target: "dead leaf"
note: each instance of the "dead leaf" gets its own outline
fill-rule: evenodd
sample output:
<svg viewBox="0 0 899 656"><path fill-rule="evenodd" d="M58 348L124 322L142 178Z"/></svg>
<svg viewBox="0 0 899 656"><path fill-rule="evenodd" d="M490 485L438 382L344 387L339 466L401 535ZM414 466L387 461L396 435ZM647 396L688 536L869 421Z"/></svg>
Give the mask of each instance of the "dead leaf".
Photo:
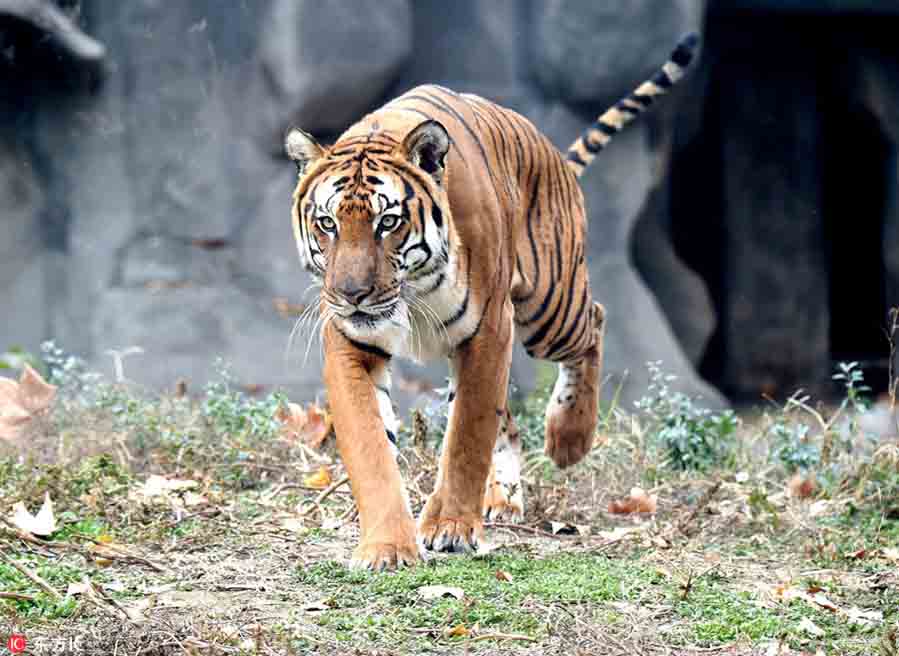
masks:
<svg viewBox="0 0 899 656"><path fill-rule="evenodd" d="M575 534L579 531L575 525L564 522L549 521L552 535L571 535Z"/></svg>
<svg viewBox="0 0 899 656"><path fill-rule="evenodd" d="M888 560L894 562L899 563L899 548L883 548L881 551L881 555Z"/></svg>
<svg viewBox="0 0 899 656"><path fill-rule="evenodd" d="M495 577L498 581L505 582L511 582L513 579L512 575L505 571L501 570L497 570L495 573Z"/></svg>
<svg viewBox="0 0 899 656"><path fill-rule="evenodd" d="M419 587L417 591L422 599L428 601L445 597L451 597L460 600L464 597L464 592L462 588L449 586L437 585Z"/></svg>
<svg viewBox="0 0 899 656"><path fill-rule="evenodd" d="M451 629L445 630L445 635L449 637L462 637L469 636L470 631L461 623Z"/></svg>
<svg viewBox="0 0 899 656"><path fill-rule="evenodd" d="M614 500L609 503L608 509L609 513L618 514L647 513L655 513L657 508L657 495L648 495L641 487L632 488L628 497L622 500Z"/></svg>
<svg viewBox="0 0 899 656"><path fill-rule="evenodd" d="M141 487L136 490L145 497L166 496L173 492L178 492L198 487L199 483L197 481L180 479L170 479L163 476L154 474L150 476Z"/></svg>
<svg viewBox="0 0 899 656"><path fill-rule="evenodd" d="M851 560L859 560L864 559L867 555L867 550L863 548L852 552L848 552L844 554L844 558Z"/></svg>
<svg viewBox="0 0 899 656"><path fill-rule="evenodd" d="M67 588L66 592L66 596L75 596L83 594L89 594L92 592L91 583L84 581L76 583L70 583Z"/></svg>
<svg viewBox="0 0 899 656"><path fill-rule="evenodd" d="M53 509L53 505L48 492L47 492L42 506L37 515L32 515L26 508L23 502L16 503L13 507L14 513L10 520L16 527L25 532L44 537L51 535L57 528L56 520Z"/></svg>
<svg viewBox="0 0 899 656"><path fill-rule="evenodd" d="M12 440L18 438L26 425L34 418L47 411L55 398L57 388L47 382L30 366L25 363L19 382L4 378L0 378L0 439Z"/></svg>
<svg viewBox="0 0 899 656"><path fill-rule="evenodd" d="M303 485L316 489L325 489L333 482L329 471L325 466L321 466L317 472L304 478L303 481Z"/></svg>
<svg viewBox="0 0 899 656"><path fill-rule="evenodd" d="M607 541L616 542L621 540L625 537L632 534L637 534L645 530L642 526L628 527L623 526L617 527L609 531L600 531L596 534Z"/></svg>
<svg viewBox="0 0 899 656"><path fill-rule="evenodd" d="M883 613L879 610L864 611L854 607L850 607L841 613L846 616L850 623L864 626L881 622L883 619Z"/></svg>
<svg viewBox="0 0 899 656"><path fill-rule="evenodd" d="M282 422L282 426L280 435L282 440L289 442L299 442L316 449L320 448L332 428L332 423L329 415L326 411L315 404L311 404L305 409L298 404L288 403L286 408L282 408L276 416Z"/></svg>
<svg viewBox="0 0 899 656"><path fill-rule="evenodd" d="M817 491L817 484L814 472L811 472L808 476L804 476L797 472L789 480L787 484L787 492L792 498L801 499L805 499L810 497Z"/></svg>
<svg viewBox="0 0 899 656"><path fill-rule="evenodd" d="M800 630L814 637L821 637L825 635L825 631L812 622L809 618L803 618L799 623L797 627Z"/></svg>

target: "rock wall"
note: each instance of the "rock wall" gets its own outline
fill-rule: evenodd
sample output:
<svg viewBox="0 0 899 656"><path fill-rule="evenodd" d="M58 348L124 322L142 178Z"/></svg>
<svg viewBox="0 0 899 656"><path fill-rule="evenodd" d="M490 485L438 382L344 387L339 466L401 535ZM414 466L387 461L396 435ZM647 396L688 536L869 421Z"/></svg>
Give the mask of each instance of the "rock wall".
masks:
<svg viewBox="0 0 899 656"><path fill-rule="evenodd" d="M703 28L705 0L634 1L612 8L590 0L392 1L243 0L236 3L84 0L55 7L46 0L0 0L0 83L18 92L0 100L0 222L0 305L9 319L0 324L0 347L18 344L33 349L47 337L109 369L106 350L138 345L146 351L128 364L131 378L160 388L186 377L198 385L210 377L216 355L232 361L239 379L252 384L287 386L297 398L320 392L319 346L300 333L287 348L297 312L316 295L298 265L287 213L295 174L280 152L280 138L289 122L331 140L356 118L416 84L435 82L488 97L525 113L563 149L596 114L652 72L683 33ZM629 403L645 389L645 361L662 359L682 389L720 405L725 399L696 372L700 365L730 392L755 394L772 374L776 385L827 375L827 331L820 328L828 300L814 284L827 265L820 228L809 208L821 184L813 170L815 103L808 88L792 86L803 69L772 57L763 68L748 66L724 89L713 72L723 56L714 51L674 97L618 138L583 180L590 219L590 267L595 294L609 310L607 395L622 381L622 398ZM895 129L896 76L877 49L858 60L857 89L873 114ZM693 256L684 236L699 226L719 225L727 267ZM401 365L400 387L410 397L425 386L442 384L445 368ZM887 216L883 252L891 290L899 289L895 245L899 195L894 193ZM718 146L729 166L714 173L715 187L677 173L683 162L708 166L703 153ZM770 154L758 132L770 141L793 139L800 146L786 162ZM533 364L517 354L513 377L524 391L533 383ZM807 254L802 276L783 264L799 251ZM679 185L684 181L705 200L685 202ZM802 340L811 346L792 355L785 370L783 352ZM772 286L784 291L771 306L758 304ZM770 106L787 115L771 132ZM690 224L683 213L701 206ZM713 351L721 366L707 367Z"/></svg>

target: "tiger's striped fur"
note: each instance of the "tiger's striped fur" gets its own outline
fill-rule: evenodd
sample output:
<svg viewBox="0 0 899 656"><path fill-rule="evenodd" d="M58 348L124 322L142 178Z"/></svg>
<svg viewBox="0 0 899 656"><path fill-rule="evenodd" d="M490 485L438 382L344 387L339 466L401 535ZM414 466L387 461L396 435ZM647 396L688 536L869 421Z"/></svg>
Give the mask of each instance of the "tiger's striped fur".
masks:
<svg viewBox="0 0 899 656"><path fill-rule="evenodd" d="M349 472L360 513L362 539L353 562L378 568L416 560L405 493L384 432L394 428L388 400L389 362L397 354L423 360L449 357L452 384L449 426L436 488L421 515L417 532L425 547L444 551L475 546L482 529L481 510L492 516L521 516L520 489L499 493L499 482L515 487L519 446L514 440L505 398L514 333L531 356L559 363L559 376L546 412L546 451L560 467L578 462L590 448L596 426L605 310L592 300L586 262L586 211L577 178L611 137L679 79L696 45L695 36L684 40L658 74L602 115L563 156L525 117L481 98L435 86L419 86L362 119L326 150L300 130L289 131L285 147L300 171L291 214L301 262L322 280L321 309L324 318L325 378L342 456Z"/></svg>

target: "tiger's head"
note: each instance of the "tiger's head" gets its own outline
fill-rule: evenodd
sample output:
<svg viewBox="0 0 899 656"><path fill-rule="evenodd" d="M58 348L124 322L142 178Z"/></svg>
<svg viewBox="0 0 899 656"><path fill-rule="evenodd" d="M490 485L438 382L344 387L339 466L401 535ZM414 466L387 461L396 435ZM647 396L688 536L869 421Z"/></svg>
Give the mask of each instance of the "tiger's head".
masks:
<svg viewBox="0 0 899 656"><path fill-rule="evenodd" d="M446 189L445 159L451 142L446 130L438 121L427 120L411 130L401 143L376 128L366 136L346 138L325 149L308 134L292 127L285 137L285 150L297 167L299 179L293 199L292 223L302 265L321 281L324 306L346 331L357 337L379 332L390 323L408 327L407 301L442 275L449 259L448 228L450 213Z"/></svg>

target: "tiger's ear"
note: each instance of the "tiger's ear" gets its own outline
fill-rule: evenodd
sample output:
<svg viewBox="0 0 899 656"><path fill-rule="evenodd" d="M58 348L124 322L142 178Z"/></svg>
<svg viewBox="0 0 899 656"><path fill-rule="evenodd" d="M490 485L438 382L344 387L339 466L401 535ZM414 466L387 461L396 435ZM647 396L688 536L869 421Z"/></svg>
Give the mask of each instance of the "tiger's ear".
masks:
<svg viewBox="0 0 899 656"><path fill-rule="evenodd" d="M297 166L298 173L301 177L309 166L322 156L324 151L311 135L295 127L291 126L285 135L284 142L286 154Z"/></svg>
<svg viewBox="0 0 899 656"><path fill-rule="evenodd" d="M435 120L427 120L415 127L406 137L403 143L403 148L407 158L414 164L422 169L432 176L438 184L442 184L445 170L445 157L450 147L450 137L442 124Z"/></svg>

